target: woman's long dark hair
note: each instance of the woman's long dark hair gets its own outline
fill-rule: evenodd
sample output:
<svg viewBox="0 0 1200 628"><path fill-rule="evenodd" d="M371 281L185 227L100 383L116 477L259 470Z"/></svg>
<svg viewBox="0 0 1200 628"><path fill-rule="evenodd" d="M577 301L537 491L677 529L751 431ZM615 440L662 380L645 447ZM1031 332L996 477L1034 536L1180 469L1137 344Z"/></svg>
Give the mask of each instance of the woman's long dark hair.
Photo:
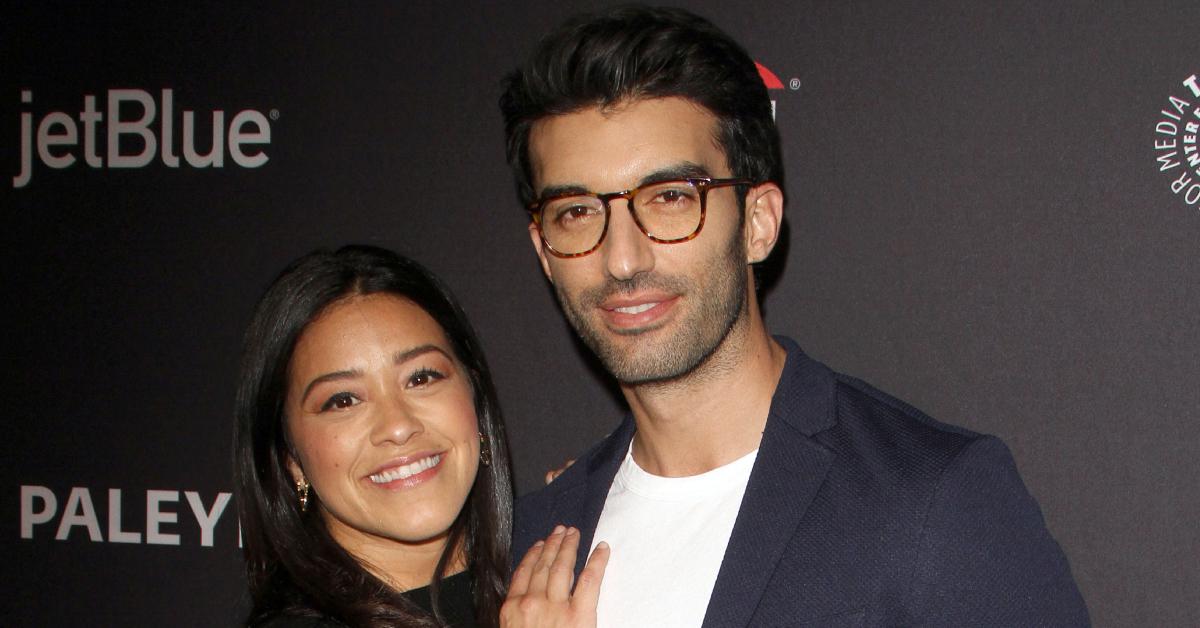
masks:
<svg viewBox="0 0 1200 628"><path fill-rule="evenodd" d="M234 456L237 502L253 608L246 624L253 626L275 615L289 613L326 616L351 626L437 626L443 623L437 608L437 587L460 546L465 552L471 573L476 615L481 626L495 626L504 597L511 529L512 497L511 470L500 409L482 349L463 311L446 288L428 271L415 262L387 250L366 246L347 246L335 251L319 250L294 261L273 282L260 301L246 334L236 401ZM432 617L370 573L330 536L318 508L320 496L310 492L308 508L301 511L291 476L286 468L289 452L284 413L289 363L303 329L331 305L350 296L372 294L391 294L414 302L440 324L458 361L464 366L474 392L475 410L491 465L481 465L464 507L450 529L446 547L437 565L431 590L436 615Z"/></svg>

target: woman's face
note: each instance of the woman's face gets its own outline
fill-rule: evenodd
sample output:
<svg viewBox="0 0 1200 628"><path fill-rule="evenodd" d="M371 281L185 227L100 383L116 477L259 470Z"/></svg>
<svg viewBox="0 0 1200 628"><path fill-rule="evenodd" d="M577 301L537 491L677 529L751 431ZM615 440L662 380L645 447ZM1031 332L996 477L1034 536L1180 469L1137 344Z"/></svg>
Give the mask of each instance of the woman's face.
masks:
<svg viewBox="0 0 1200 628"><path fill-rule="evenodd" d="M285 420L295 454L288 462L294 478L302 474L311 483L332 536L353 553L371 557L372 547L396 549L395 543L438 549L465 502L477 472L480 450L472 387L463 367L456 361L441 326L421 308L407 300L389 295L353 296L333 304L306 328L297 342L290 366Z"/></svg>

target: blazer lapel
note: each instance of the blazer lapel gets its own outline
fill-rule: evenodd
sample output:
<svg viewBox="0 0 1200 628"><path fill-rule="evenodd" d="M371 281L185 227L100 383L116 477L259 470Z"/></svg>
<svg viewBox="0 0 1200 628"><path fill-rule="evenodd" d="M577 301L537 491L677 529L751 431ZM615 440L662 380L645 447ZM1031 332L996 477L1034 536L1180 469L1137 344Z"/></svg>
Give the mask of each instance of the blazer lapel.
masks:
<svg viewBox="0 0 1200 628"><path fill-rule="evenodd" d="M832 425L834 384L832 373L822 365L808 358L790 340L778 339L788 351L788 360L775 393L760 447L707 609L703 626L709 628L748 625L776 566L808 507L820 489L832 460L832 454L808 437Z"/></svg>
<svg viewBox="0 0 1200 628"><path fill-rule="evenodd" d="M597 525L613 480L627 452L635 430L632 417L627 415L618 428L605 439L594 455L578 463L586 465L586 473L582 482L560 495L555 501L554 512L555 521L579 528L580 540L575 566L575 574L577 578L586 563Z"/></svg>

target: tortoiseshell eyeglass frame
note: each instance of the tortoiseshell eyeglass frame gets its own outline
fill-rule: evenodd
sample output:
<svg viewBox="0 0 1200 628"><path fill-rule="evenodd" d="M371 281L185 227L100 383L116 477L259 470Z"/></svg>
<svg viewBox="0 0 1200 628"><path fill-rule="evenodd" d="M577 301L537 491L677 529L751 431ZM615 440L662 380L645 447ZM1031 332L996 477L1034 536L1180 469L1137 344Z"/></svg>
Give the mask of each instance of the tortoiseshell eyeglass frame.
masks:
<svg viewBox="0 0 1200 628"><path fill-rule="evenodd" d="M620 192L604 193L564 193L535 200L525 207L538 229L539 235L546 249L553 255L560 258L576 258L585 256L597 250L603 243L606 237L612 211L609 203L614 199L621 198L628 200L627 207L640 231L651 241L662 244L674 244L689 241L698 236L705 224L707 193L712 189L737 185L754 186L754 182L747 179L733 178L687 177L685 178L656 181ZM642 189L653 186L686 182L696 188L700 199L700 215L696 228L688 236L666 239L657 237L648 232L638 215L633 199ZM546 237L542 225L542 210L549 203L558 199L579 196L589 196L600 200L605 211L603 227L595 244L587 250L576 253L566 253L556 250Z"/></svg>

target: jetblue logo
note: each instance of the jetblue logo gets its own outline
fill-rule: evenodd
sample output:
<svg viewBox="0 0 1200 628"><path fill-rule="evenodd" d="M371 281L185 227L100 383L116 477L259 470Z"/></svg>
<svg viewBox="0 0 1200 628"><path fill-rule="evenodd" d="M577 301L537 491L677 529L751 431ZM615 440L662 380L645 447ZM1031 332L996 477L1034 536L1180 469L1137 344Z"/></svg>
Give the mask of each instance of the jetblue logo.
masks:
<svg viewBox="0 0 1200 628"><path fill-rule="evenodd" d="M177 121L173 89L163 89L157 97L141 89L109 89L103 98L104 109L98 108L98 97L90 94L83 97L83 110L75 114L53 110L36 120L33 112L20 112L20 171L12 179L13 188L28 187L38 168L67 169L81 161L91 168L143 168L158 158L166 167L223 168L227 158L240 168L259 168L268 162L267 148L271 141L271 127L268 115L252 109L239 110L226 122L226 111L216 109L209 114L210 121L197 124L197 112L183 109ZM35 102L32 90L22 90L21 102L26 110ZM197 126L212 134L207 138L197 138ZM272 109L270 117L275 119L279 114Z"/></svg>

